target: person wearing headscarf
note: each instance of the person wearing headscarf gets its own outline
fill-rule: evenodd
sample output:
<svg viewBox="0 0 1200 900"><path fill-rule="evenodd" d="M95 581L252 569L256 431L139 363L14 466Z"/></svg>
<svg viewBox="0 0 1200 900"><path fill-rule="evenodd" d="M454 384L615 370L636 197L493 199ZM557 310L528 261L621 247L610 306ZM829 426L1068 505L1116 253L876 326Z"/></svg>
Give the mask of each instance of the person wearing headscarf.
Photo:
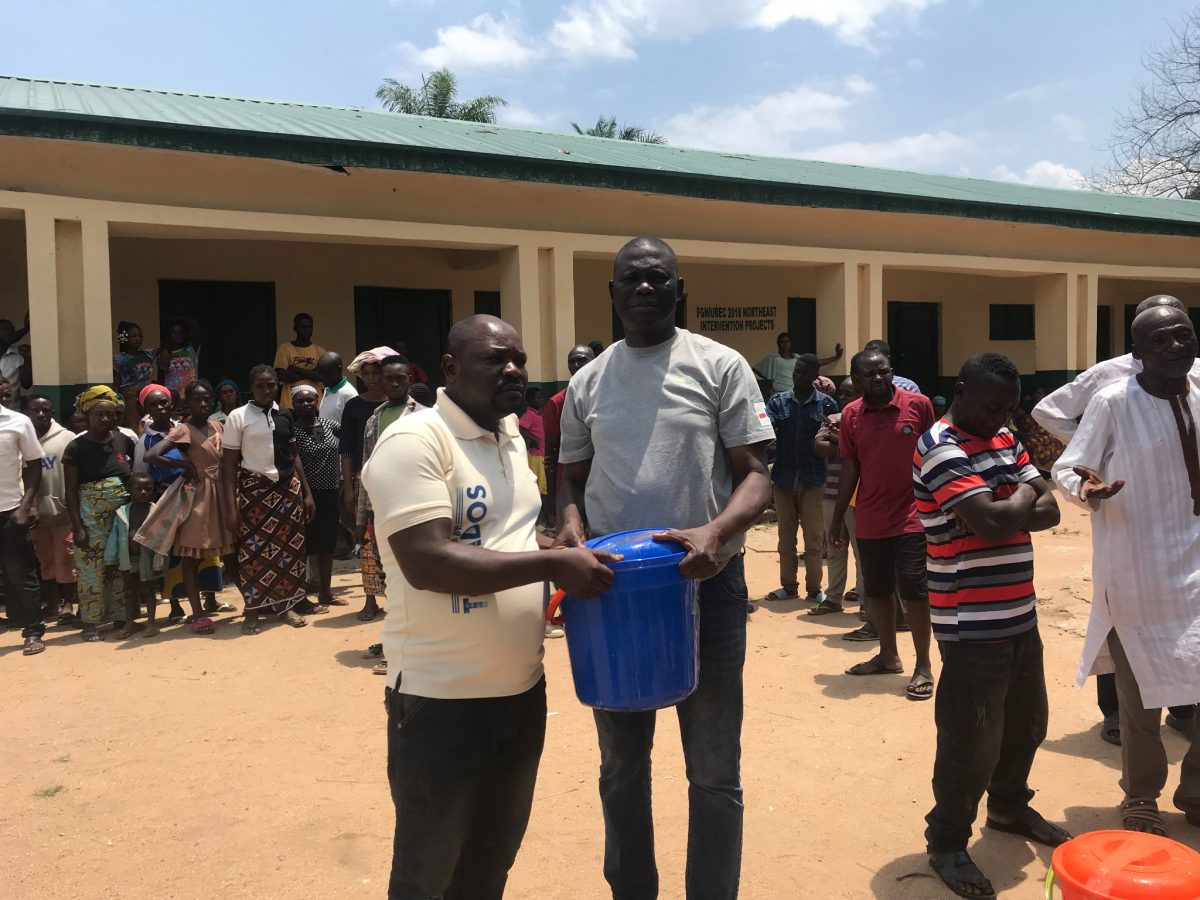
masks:
<svg viewBox="0 0 1200 900"><path fill-rule="evenodd" d="M363 387L359 397L349 400L342 413L339 451L341 456L341 486L343 507L348 515L353 515L356 508L359 488L359 478L363 464L363 439L366 422L386 398L380 366L382 359L395 355L395 351L384 345L358 354L347 367L347 371L358 378Z"/></svg>
<svg viewBox="0 0 1200 900"><path fill-rule="evenodd" d="M214 389L216 393L216 408L209 419L224 426L228 416L240 403L240 389L236 382L230 379L223 379L216 384Z"/></svg>
<svg viewBox="0 0 1200 900"><path fill-rule="evenodd" d="M118 511L128 500L127 484L130 477L134 451L133 441L117 429L123 404L119 395L108 385L96 385L76 397L75 410L85 419L87 430L68 444L63 456L66 503L72 526L77 577L77 592L85 642L99 641L98 625L113 620L123 627L125 623L124 587L121 581L107 577L104 551Z"/></svg>
<svg viewBox="0 0 1200 900"><path fill-rule="evenodd" d="M308 554L316 557L319 580L318 604L308 611L318 614L327 610L330 605L348 605L347 601L334 599L331 589L332 565L339 524L339 492L341 476L339 449L340 428L339 423L317 415L321 397L315 388L306 384L292 385L291 392L296 446L314 502L315 511L307 526L306 539Z"/></svg>

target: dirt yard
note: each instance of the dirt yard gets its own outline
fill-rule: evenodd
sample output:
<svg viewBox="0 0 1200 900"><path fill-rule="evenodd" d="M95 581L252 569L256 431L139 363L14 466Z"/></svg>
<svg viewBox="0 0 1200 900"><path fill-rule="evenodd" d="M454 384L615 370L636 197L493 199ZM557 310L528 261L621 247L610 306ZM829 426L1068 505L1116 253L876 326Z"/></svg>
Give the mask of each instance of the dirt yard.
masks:
<svg viewBox="0 0 1200 900"><path fill-rule="evenodd" d="M351 603L297 631L281 625L245 638L228 615L210 639L170 629L157 639L84 645L74 630L50 629L46 654L26 660L14 631L0 638L0 730L4 774L0 797L0 895L13 898L380 898L385 895L393 819L384 770L383 681L359 655L381 629L353 618L362 596L353 573L336 578ZM851 678L840 673L875 647L839 639L858 623L855 614L809 618L797 604L769 604L757 609L749 623L743 763L747 810L741 896L749 900L950 897L929 873L922 850L934 743L933 704L906 701L901 677ZM1077 693L1072 684L1088 610L1090 555L1086 518L1069 509L1060 528L1037 538L1037 580L1051 704L1050 733L1032 773L1037 808L1076 833L1117 826L1119 750L1099 741L1093 689ZM511 878L508 897L577 900L603 897L601 816L596 790L598 756L591 716L574 698L564 642L550 641L546 657L551 712L531 825ZM681 897L686 845L686 789L678 737L670 711L663 713L655 755L655 813L663 898ZM1011 836L984 833L972 847L975 858L1006 898L1038 898L1050 853ZM753 531L747 560L751 596L760 597L777 584L773 528ZM1200 833L1172 811L1166 814L1171 835L1200 849ZM1167 741L1174 787L1185 742L1169 731Z"/></svg>

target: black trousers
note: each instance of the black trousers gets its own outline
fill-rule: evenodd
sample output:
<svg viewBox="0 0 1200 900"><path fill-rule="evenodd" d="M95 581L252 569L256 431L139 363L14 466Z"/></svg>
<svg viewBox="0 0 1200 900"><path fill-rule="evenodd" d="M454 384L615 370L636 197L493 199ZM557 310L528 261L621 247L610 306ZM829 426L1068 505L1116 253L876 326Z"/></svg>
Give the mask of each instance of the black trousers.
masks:
<svg viewBox="0 0 1200 900"><path fill-rule="evenodd" d="M12 520L15 509L0 513L0 581L7 606L8 619L22 628L22 638L34 637L41 638L46 628L41 620L41 600L39 570L29 530Z"/></svg>
<svg viewBox="0 0 1200 900"><path fill-rule="evenodd" d="M966 850L981 797L988 792L988 810L1007 820L1022 815L1033 795L1027 782L1037 748L1045 738L1048 719L1048 703L1044 677L1042 641L1036 628L1016 636L996 641L938 642L943 664L935 700L937 744L933 778L934 807L927 816L926 842L930 853Z"/></svg>
<svg viewBox="0 0 1200 900"><path fill-rule="evenodd" d="M396 813L393 858L388 893L389 900L500 900L528 823L546 726L545 680L524 693L508 697L452 700L432 699L386 689L385 704L388 714L388 777Z"/></svg>

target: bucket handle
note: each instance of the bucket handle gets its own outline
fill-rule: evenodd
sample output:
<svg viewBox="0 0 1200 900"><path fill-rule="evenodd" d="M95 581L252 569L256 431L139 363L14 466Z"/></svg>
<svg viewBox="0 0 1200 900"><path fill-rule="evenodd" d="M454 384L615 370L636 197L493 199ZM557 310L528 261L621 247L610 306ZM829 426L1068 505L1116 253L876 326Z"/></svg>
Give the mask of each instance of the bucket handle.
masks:
<svg viewBox="0 0 1200 900"><path fill-rule="evenodd" d="M1045 900L1053 900L1054 891L1055 875L1053 867L1049 867L1045 881Z"/></svg>
<svg viewBox="0 0 1200 900"><path fill-rule="evenodd" d="M545 617L548 622L555 626L561 626L563 621L559 609L560 605L565 598L566 594L564 590L558 589L551 597L547 605L545 612Z"/></svg>

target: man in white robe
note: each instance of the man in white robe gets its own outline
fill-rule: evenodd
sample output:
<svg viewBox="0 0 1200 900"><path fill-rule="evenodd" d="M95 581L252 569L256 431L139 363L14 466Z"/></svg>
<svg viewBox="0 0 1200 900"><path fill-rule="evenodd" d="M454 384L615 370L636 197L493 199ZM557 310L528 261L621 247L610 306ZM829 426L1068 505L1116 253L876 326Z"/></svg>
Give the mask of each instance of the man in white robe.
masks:
<svg viewBox="0 0 1200 900"><path fill-rule="evenodd" d="M1099 362L1077 376L1072 382L1059 388L1042 399L1030 413L1037 423L1065 445L1069 443L1079 426L1079 422L1090 400L1103 388L1111 384L1124 381L1142 371L1142 362L1130 353ZM1096 676L1097 702L1103 716L1100 736L1107 742L1120 745L1121 741L1118 719L1119 703L1112 671ZM1186 736L1194 734L1195 706L1188 705L1171 708L1166 718L1167 724ZM1174 296L1157 293L1140 302L1135 311L1135 317L1148 309L1158 306L1170 306L1186 312L1188 308ZM1200 375L1200 361L1192 366L1195 373Z"/></svg>
<svg viewBox="0 0 1200 900"><path fill-rule="evenodd" d="M1196 423L1200 418L1200 376L1192 369L1197 357L1197 338L1187 314L1177 309L1159 305L1136 316L1133 326L1134 355L1144 366L1139 374L1100 390L1088 406L1073 440L1052 471L1066 498L1093 511L1093 576L1095 595L1079 671L1080 685L1091 674L1115 670L1121 709L1123 819L1126 829L1165 834L1156 801L1167 780L1167 761L1159 733L1162 707L1200 702L1200 454ZM1174 802L1192 824L1200 825L1200 743L1195 743L1185 757Z"/></svg>

